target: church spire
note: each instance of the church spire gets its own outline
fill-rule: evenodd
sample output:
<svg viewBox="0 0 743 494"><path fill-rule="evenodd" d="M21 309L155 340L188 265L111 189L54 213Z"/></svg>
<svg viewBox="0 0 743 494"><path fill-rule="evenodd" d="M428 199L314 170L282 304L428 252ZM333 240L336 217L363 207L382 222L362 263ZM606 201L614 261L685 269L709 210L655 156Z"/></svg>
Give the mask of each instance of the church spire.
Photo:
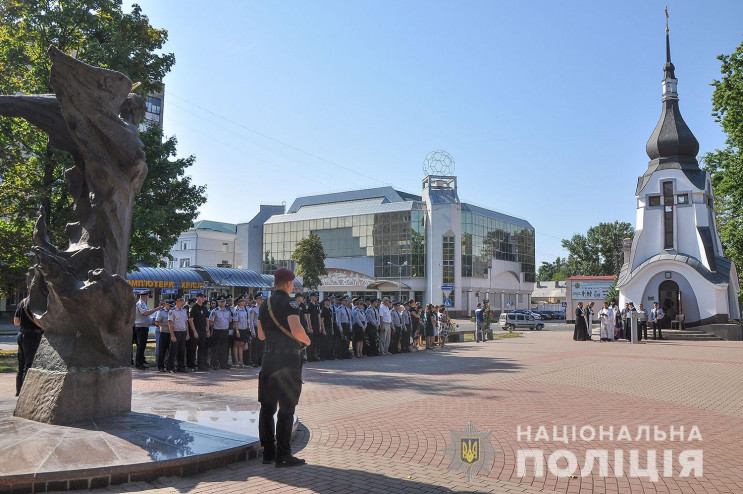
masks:
<svg viewBox="0 0 743 494"><path fill-rule="evenodd" d="M677 80L675 76L675 67L671 60L670 42L668 20L669 19L667 6L665 10L666 20L666 63L664 67L663 96L663 102L667 99L678 99L677 88Z"/></svg>
<svg viewBox="0 0 743 494"><path fill-rule="evenodd" d="M657 170L670 169L680 169L690 176L694 174L697 182L701 178L695 176L701 172L696 157L699 150L699 143L681 116L678 103L677 80L675 76L675 68L671 60L670 42L668 24L668 15L666 7L666 62L663 68L664 73L662 102L663 108L661 117L646 145L647 154L651 160L647 170L638 184L638 192L642 189L652 173Z"/></svg>

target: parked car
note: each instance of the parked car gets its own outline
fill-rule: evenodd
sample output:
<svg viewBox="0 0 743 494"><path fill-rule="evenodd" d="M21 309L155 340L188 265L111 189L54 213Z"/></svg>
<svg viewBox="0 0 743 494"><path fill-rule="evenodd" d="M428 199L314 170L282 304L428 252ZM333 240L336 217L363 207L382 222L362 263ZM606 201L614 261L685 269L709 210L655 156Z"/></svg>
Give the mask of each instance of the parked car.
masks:
<svg viewBox="0 0 743 494"><path fill-rule="evenodd" d="M522 329L527 328L530 330L535 330L540 331L544 328L544 324L539 320L538 320L531 315L523 313L511 312L513 313L504 313L500 315L499 322L500 327L504 330Z"/></svg>
<svg viewBox="0 0 743 494"><path fill-rule="evenodd" d="M542 315L537 312L526 309L517 309L512 312L514 313L519 313L529 315L535 318L536 319L542 319Z"/></svg>
<svg viewBox="0 0 743 494"><path fill-rule="evenodd" d="M565 312L563 311L556 311L554 312L555 316L555 319L565 319Z"/></svg>
<svg viewBox="0 0 743 494"><path fill-rule="evenodd" d="M541 310L539 311L534 311L541 315L543 320L549 320L554 319L554 313L553 311L545 310Z"/></svg>

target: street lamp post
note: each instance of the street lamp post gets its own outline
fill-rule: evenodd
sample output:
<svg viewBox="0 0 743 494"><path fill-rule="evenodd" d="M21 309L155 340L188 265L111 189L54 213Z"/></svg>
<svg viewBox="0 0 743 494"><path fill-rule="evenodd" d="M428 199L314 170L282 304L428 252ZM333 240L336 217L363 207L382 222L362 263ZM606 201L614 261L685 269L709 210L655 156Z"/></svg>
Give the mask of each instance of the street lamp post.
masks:
<svg viewBox="0 0 743 494"><path fill-rule="evenodd" d="M400 265L393 263L390 261L388 261L388 265L394 266L398 267L398 302L401 301L401 278L402 278L401 274L402 268L403 266L407 266L408 264L407 260L400 264Z"/></svg>

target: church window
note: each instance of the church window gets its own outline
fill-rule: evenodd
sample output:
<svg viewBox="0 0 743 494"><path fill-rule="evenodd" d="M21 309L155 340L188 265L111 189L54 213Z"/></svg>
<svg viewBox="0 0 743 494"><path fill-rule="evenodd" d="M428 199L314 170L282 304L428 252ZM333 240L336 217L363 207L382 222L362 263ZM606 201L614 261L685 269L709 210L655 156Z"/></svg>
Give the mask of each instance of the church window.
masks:
<svg viewBox="0 0 743 494"><path fill-rule="evenodd" d="M660 196L649 196L648 199L648 205L651 207L655 207L660 206Z"/></svg>
<svg viewBox="0 0 743 494"><path fill-rule="evenodd" d="M673 206L674 202L673 183L669 181L670 182L663 182L662 187L664 203L664 249L674 249L674 219Z"/></svg>
<svg viewBox="0 0 743 494"><path fill-rule="evenodd" d="M677 204L688 204L688 194L680 194L678 195L677 196Z"/></svg>

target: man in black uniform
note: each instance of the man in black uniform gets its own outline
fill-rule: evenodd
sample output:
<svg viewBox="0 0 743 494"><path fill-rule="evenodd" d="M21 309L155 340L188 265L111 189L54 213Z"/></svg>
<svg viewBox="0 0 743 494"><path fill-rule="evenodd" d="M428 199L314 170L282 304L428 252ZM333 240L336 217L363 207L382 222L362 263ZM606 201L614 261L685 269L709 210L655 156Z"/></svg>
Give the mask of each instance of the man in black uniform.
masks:
<svg viewBox="0 0 743 494"><path fill-rule="evenodd" d="M188 363L190 367L195 367L200 371L208 371L209 367L208 363L207 334L208 320L210 313L209 309L205 303L205 294L201 292L197 293L196 302L189 308L189 325L192 331L193 337L189 340L188 353Z"/></svg>
<svg viewBox="0 0 743 494"><path fill-rule="evenodd" d="M309 322L309 318L308 309L304 301L304 294L299 292L295 294L294 299L297 303L299 312L300 323L309 337L311 330L311 326ZM303 360L306 361L314 361L311 355L311 352L305 348L302 350Z"/></svg>
<svg viewBox="0 0 743 494"><path fill-rule="evenodd" d="M28 307L28 297L19 302L14 315L14 326L20 326L20 330L17 338L18 350L17 356L18 360L18 370L16 378L16 396L20 396L19 395L26 373L31 366L36 353L40 344L43 333L37 321Z"/></svg>
<svg viewBox="0 0 743 494"><path fill-rule="evenodd" d="M335 342L334 339L334 315L331 306L331 298L324 298L320 316L320 321L321 331L323 335L322 346L323 344L323 353L324 359L334 360L334 350L333 346Z"/></svg>
<svg viewBox="0 0 743 494"><path fill-rule="evenodd" d="M322 309L318 303L319 293L312 290L309 294L310 301L307 305L307 312L309 316L310 330L310 340L312 343L311 348L308 349L308 361L325 360L324 349L323 347L324 337L320 322L320 315Z"/></svg>
<svg viewBox="0 0 743 494"><path fill-rule="evenodd" d="M336 319L334 309L333 307L334 297L330 296L323 301L323 306L321 314L321 325L324 331L324 346L325 358L328 360L335 360L336 332Z"/></svg>
<svg viewBox="0 0 743 494"><path fill-rule="evenodd" d="M261 370L259 374L258 399L261 404L259 416L259 433L261 444L264 448L263 463L268 464L275 460L277 468L303 465L306 461L292 456L290 444L294 412L302 389L300 349L302 345L310 345L310 340L300 322L299 311L299 303L288 296L293 287L294 273L287 268L279 268L275 273L275 291L259 311L258 338L265 342L264 353ZM274 427L274 416L278 406L277 422Z"/></svg>

